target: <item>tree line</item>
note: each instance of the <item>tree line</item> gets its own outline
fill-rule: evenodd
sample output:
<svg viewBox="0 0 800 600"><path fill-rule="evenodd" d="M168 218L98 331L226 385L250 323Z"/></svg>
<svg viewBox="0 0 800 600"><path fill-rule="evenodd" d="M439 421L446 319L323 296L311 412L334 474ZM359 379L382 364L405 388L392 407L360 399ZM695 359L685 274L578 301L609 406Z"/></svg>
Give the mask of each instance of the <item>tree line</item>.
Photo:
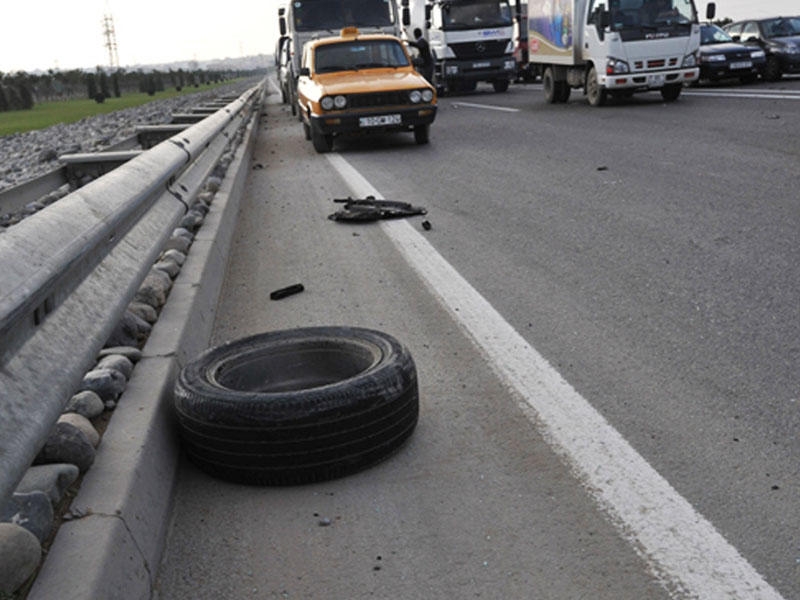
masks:
<svg viewBox="0 0 800 600"><path fill-rule="evenodd" d="M81 98L93 99L98 102L103 102L108 98L134 93L145 93L152 95L171 87L177 90L227 81L231 79L253 75L257 71L237 70L186 70L182 69L163 71L128 71L121 69L111 72L98 68L94 73L78 69L66 71L50 70L45 73L33 74L22 72L7 74L0 72L0 111L25 110L33 108L36 103Z"/></svg>

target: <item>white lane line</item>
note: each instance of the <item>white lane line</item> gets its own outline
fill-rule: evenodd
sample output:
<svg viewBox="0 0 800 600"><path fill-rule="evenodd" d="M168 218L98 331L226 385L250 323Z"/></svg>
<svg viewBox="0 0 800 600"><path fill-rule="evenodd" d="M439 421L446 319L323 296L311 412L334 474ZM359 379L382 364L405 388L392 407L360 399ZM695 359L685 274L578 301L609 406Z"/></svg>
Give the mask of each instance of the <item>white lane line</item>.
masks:
<svg viewBox="0 0 800 600"><path fill-rule="evenodd" d="M505 107L491 105L487 105L475 103L463 102L454 102L451 106L454 108L465 107L472 108L476 108L489 110L507 112L520 112L520 109Z"/></svg>
<svg viewBox="0 0 800 600"><path fill-rule="evenodd" d="M570 386L436 250L426 239L404 220L381 222L382 228L436 297L470 337L502 380L518 397L525 412L554 450L564 459L624 538L628 540L674 598L772 600L782 598L719 532L659 475L595 409ZM356 197L384 197L339 154L327 154L328 159L350 186Z"/></svg>
<svg viewBox="0 0 800 600"><path fill-rule="evenodd" d="M699 91L694 90L682 92L690 96L700 96L726 98L761 99L800 100L800 93L796 92L782 92L778 91L772 92L747 92L719 91L715 92L711 91Z"/></svg>

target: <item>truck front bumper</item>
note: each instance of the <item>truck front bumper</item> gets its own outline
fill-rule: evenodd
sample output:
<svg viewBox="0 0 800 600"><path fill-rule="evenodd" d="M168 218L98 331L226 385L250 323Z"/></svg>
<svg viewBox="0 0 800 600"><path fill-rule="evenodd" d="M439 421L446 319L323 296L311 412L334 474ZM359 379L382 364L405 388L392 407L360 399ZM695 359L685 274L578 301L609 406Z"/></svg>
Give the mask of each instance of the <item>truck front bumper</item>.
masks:
<svg viewBox="0 0 800 600"><path fill-rule="evenodd" d="M638 89L659 89L665 86L689 83L699 80L699 67L691 68L649 72L626 73L606 75L601 79L600 84L610 91Z"/></svg>
<svg viewBox="0 0 800 600"><path fill-rule="evenodd" d="M431 124L435 118L437 106L433 104L422 104L411 107L391 107L369 111L349 112L338 112L320 115L310 115L310 125L313 131L323 134L354 133L363 133L398 130L404 131L413 129L415 126Z"/></svg>
<svg viewBox="0 0 800 600"><path fill-rule="evenodd" d="M499 79L513 79L516 75L517 66L512 54L499 57L467 60L446 59L437 64L438 75L445 80L474 81L491 81Z"/></svg>

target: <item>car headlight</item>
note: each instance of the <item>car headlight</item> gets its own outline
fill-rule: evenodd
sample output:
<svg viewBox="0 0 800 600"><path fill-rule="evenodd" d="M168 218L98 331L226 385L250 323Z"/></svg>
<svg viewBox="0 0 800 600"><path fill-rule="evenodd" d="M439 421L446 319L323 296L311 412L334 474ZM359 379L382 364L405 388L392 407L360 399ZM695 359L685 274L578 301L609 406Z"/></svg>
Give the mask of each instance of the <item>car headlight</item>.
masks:
<svg viewBox="0 0 800 600"><path fill-rule="evenodd" d="M334 99L334 104L335 108L340 109L344 109L347 105L347 99L345 96L341 95L337 95Z"/></svg>
<svg viewBox="0 0 800 600"><path fill-rule="evenodd" d="M702 63L703 62L713 63L714 62L724 62L726 59L725 55L721 54L711 54L709 55L701 55L700 59Z"/></svg>
<svg viewBox="0 0 800 600"><path fill-rule="evenodd" d="M414 90L409 93L409 99L412 104L416 104L422 101L422 96L421 92L417 90Z"/></svg>
<svg viewBox="0 0 800 600"><path fill-rule="evenodd" d="M752 50L750 54L752 59L758 59L765 58L766 56L765 51L760 49L758 50Z"/></svg>
<svg viewBox="0 0 800 600"><path fill-rule="evenodd" d="M683 68L692 68L697 66L697 58L695 54L690 54L684 57L683 64ZM723 59L724 61L724 56Z"/></svg>
<svg viewBox="0 0 800 600"><path fill-rule="evenodd" d="M796 54L800 53L800 46L797 45L792 43L790 43L786 45L785 49L788 54Z"/></svg>
<svg viewBox="0 0 800 600"><path fill-rule="evenodd" d="M334 107L334 100L331 96L326 96L321 99L320 103L321 107L325 110L332 110Z"/></svg>
<svg viewBox="0 0 800 600"><path fill-rule="evenodd" d="M427 103L432 101L434 96L433 91L429 89L426 89L422 91L422 100Z"/></svg>
<svg viewBox="0 0 800 600"><path fill-rule="evenodd" d="M608 58L606 66L606 74L609 75L629 73L630 72L630 68L627 62L613 58Z"/></svg>

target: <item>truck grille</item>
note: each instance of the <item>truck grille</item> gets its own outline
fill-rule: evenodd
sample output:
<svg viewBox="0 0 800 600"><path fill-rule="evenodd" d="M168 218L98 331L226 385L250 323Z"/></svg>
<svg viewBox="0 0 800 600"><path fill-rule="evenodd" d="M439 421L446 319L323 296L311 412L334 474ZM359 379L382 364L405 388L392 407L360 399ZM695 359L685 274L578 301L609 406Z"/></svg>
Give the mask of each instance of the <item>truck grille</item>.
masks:
<svg viewBox="0 0 800 600"><path fill-rule="evenodd" d="M490 40L474 42L457 43L449 45L457 59L468 60L503 56L506 48L510 40Z"/></svg>
<svg viewBox="0 0 800 600"><path fill-rule="evenodd" d="M389 91L384 92L350 95L348 97L348 108L364 108L377 107L389 105L401 105L410 104L408 92L404 91Z"/></svg>

